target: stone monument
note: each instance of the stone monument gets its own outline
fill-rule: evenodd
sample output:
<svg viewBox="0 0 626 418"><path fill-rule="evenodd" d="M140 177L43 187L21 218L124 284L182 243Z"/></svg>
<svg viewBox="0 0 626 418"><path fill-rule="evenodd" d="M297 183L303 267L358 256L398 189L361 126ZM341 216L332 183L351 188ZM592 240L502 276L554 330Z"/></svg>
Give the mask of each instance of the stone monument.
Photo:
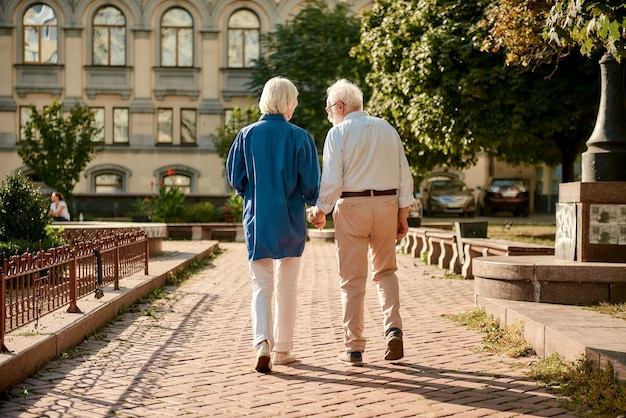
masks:
<svg viewBox="0 0 626 418"><path fill-rule="evenodd" d="M624 68L608 53L600 60L601 72L601 94L599 110L594 130L587 142L588 149L582 156L582 181L560 184L556 215L555 256L483 257L474 260L475 291L476 297L489 297L501 299L568 304L586 304L603 302L626 302L626 100L624 92Z"/></svg>
<svg viewBox="0 0 626 418"><path fill-rule="evenodd" d="M582 182L566 183L560 185L556 219L557 227L555 254L557 258L587 262L591 261L626 262L626 105L624 91L624 75L623 68L610 54L605 54L600 61L601 71L601 97L597 120L594 130L587 142L588 149L582 156Z"/></svg>

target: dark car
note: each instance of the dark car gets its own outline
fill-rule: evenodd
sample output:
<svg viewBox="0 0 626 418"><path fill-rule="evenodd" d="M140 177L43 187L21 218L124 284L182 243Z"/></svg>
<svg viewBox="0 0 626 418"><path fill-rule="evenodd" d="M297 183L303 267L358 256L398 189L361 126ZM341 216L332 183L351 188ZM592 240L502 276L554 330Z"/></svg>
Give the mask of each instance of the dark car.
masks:
<svg viewBox="0 0 626 418"><path fill-rule="evenodd" d="M530 199L529 192L523 180L519 178L492 178L481 191L479 195L478 206L479 214L488 216L499 211L512 211L515 216L528 216L530 212Z"/></svg>
<svg viewBox="0 0 626 418"><path fill-rule="evenodd" d="M461 216L465 215L469 217L474 217L476 210L476 205L473 190L468 187L463 181L457 179L443 178L434 178L426 181L422 193L422 203L424 214L431 216L438 214L457 214Z"/></svg>

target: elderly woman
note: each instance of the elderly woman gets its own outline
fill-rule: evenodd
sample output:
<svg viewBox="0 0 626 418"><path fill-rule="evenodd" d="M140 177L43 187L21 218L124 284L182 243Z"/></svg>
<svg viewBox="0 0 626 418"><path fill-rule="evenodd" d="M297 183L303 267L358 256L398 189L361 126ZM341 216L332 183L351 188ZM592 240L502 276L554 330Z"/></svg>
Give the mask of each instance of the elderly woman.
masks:
<svg viewBox="0 0 626 418"><path fill-rule="evenodd" d="M294 361L295 357L291 352L296 310L297 285L300 263L306 240L305 204L314 205L319 194L320 168L315 142L307 131L289 122L297 105L298 90L292 82L282 77L276 77L267 81L262 92L259 105L262 115L258 121L241 129L234 141L227 158L227 171L230 184L244 200L243 222L252 282L252 300L251 304L253 345L256 352L255 370L262 373L271 372L272 364L286 364ZM273 316L271 303L273 295L275 300Z"/></svg>

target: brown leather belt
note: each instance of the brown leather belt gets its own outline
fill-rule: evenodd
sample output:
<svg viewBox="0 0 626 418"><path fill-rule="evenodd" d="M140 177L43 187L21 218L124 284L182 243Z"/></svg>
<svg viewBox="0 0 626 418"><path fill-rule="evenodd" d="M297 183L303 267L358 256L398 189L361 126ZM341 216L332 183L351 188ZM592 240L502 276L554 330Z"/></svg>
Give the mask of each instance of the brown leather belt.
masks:
<svg viewBox="0 0 626 418"><path fill-rule="evenodd" d="M354 197L377 196L391 195L395 195L397 191L396 189L391 189L385 190L380 191L376 190L367 190L359 192L342 192L340 198Z"/></svg>

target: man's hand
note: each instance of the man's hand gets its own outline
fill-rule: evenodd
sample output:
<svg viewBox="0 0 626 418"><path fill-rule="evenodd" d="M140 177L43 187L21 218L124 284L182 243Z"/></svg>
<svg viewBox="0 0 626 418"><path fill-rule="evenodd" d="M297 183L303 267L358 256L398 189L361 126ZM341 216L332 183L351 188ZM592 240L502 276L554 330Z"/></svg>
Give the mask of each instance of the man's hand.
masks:
<svg viewBox="0 0 626 418"><path fill-rule="evenodd" d="M314 206L307 209L308 220L317 228L322 231L326 223L326 214L315 206Z"/></svg>
<svg viewBox="0 0 626 418"><path fill-rule="evenodd" d="M397 227L397 233L396 240L399 241L407 235L408 231L408 212L409 208L407 207L405 208L400 208L398 212Z"/></svg>

